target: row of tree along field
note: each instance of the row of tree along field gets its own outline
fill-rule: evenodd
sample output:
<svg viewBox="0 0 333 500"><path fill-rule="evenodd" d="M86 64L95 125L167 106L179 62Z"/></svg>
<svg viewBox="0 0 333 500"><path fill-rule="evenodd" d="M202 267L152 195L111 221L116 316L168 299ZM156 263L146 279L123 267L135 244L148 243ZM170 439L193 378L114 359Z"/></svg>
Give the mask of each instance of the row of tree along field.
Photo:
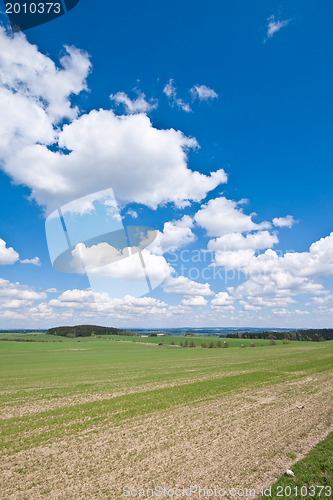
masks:
<svg viewBox="0 0 333 500"><path fill-rule="evenodd" d="M227 334L227 338L259 339L264 339L281 340L286 339L294 341L313 341L317 342L329 340L333 340L333 329L310 329L308 330L287 331L281 332L259 332L247 332Z"/></svg>
<svg viewBox="0 0 333 500"><path fill-rule="evenodd" d="M107 327L92 325L79 325L77 326L64 326L60 327L52 328L47 331L47 334L66 337L66 336L81 337L85 337L105 335L122 335L135 336L136 332L122 330L117 328L111 327Z"/></svg>

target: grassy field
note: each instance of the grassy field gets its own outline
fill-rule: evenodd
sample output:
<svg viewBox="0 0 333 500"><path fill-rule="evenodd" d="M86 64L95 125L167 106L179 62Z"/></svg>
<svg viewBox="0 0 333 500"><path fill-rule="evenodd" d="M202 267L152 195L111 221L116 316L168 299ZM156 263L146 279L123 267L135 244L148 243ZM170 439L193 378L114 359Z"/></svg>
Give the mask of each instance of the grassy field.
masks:
<svg viewBox="0 0 333 500"><path fill-rule="evenodd" d="M182 336L178 335L174 336L170 335L160 336L155 337L149 336L110 335L102 335L104 336L84 337L77 338L75 341L82 342L89 342L98 340L107 341L111 340L116 341L120 341L155 344L163 343L165 345L171 345L172 342L177 346L186 342L189 344L193 341L196 347L200 347L202 342L206 342L207 348L212 341L216 347L217 342L221 342L222 348L226 341L230 347L241 347L242 344L248 347L253 343L254 343L256 347L270 346L270 340L266 339L250 339L220 338L216 336ZM15 333L0 333L0 339L17 339L32 340L36 342L69 342L74 340L63 336L48 335L47 333L32 332L23 334ZM296 346L300 346L299 342L293 341L289 344ZM279 340L275 342L281 346L282 342L283 341Z"/></svg>
<svg viewBox="0 0 333 500"><path fill-rule="evenodd" d="M293 469L294 476L289 476L285 474L273 485L271 492L271 498L275 500L281 498L281 493L286 497L302 500L306 497L325 498L333 498L333 432L328 437L311 451L306 458L296 463Z"/></svg>
<svg viewBox="0 0 333 500"><path fill-rule="evenodd" d="M0 499L69 498L125 498L120 491L124 485L164 485L168 487L191 484L263 487L273 483L285 470L302 457L332 430L332 380L333 342L318 343L296 342L271 346L268 341L256 341L257 348L240 349L241 342L248 345L251 341L230 339L230 349L181 348L174 346L145 345L147 341L171 343L172 337L138 338L136 343L126 336L124 343L113 338L53 338L43 334L19 334L19 338L30 338L44 342L0 342L0 349L1 473ZM173 337L178 343L185 338ZM198 345L203 339L195 338Z"/></svg>
<svg viewBox="0 0 333 500"><path fill-rule="evenodd" d="M262 346L269 345L270 341L266 339L256 339L252 340L248 339L237 339L221 338L214 336L173 336L169 335L153 337L149 336L110 335L102 335L104 336L84 337L79 337L74 341L94 341L98 339L101 340L115 340L128 341L142 343L151 343L155 344L162 343L169 346L173 341L174 344L179 346L181 342L186 342L186 339L189 343L193 340L196 346L200 346L202 341L206 342L208 344L212 341L216 344L219 340L223 344L224 341L228 342L230 347L240 347L241 343L249 347L252 341L258 346ZM17 339L32 340L40 342L47 342L72 341L73 339L61 336L49 335L45 333L33 332L29 333L0 333L0 339ZM283 341L276 341L281 344ZM297 344L297 342L292 343Z"/></svg>
<svg viewBox="0 0 333 500"><path fill-rule="evenodd" d="M248 339L219 338L215 336L193 336L195 337L187 336L188 337L180 336L168 336L148 337L134 337L135 342L146 343L153 343L155 344L162 343L166 345L170 345L172 341L174 344L179 346L181 342L183 343L188 342L189 345L193 341L196 347L200 347L202 342L204 342L209 346L210 342L214 342L215 347L218 341L220 341L223 347L224 342L229 343L229 347L239 347L243 344L249 347L252 341L258 346L266 346L270 344L270 340L264 339L256 339L252 340ZM134 340L126 336L117 335L119 336L110 336L109 338L114 338L120 340L127 341Z"/></svg>

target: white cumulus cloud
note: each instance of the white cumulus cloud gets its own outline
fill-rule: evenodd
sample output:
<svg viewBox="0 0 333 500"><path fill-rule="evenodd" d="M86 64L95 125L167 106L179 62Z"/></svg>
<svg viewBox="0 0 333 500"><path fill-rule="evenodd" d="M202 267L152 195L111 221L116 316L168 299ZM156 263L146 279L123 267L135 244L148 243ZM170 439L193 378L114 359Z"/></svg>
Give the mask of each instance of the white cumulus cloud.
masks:
<svg viewBox="0 0 333 500"><path fill-rule="evenodd" d="M186 298L182 300L182 305L186 306L190 306L192 307L196 306L198 307L207 305L208 302L207 301L203 296L196 296L192 297Z"/></svg>
<svg viewBox="0 0 333 500"><path fill-rule="evenodd" d="M173 270L163 256L152 253L147 249L141 250L139 258L138 248L125 248L121 251L113 247L107 243L104 242L87 248L84 243L78 244L72 252L73 258L71 264L74 269L79 273L89 272L89 276L100 276L104 278L115 278L129 282L146 281L146 273L152 281L157 281L161 282L172 274ZM143 265L145 268L145 273L143 270Z"/></svg>
<svg viewBox="0 0 333 500"><path fill-rule="evenodd" d="M212 305L215 306L223 307L227 307L232 305L234 301L233 297L231 296L226 292L219 292L211 302Z"/></svg>
<svg viewBox="0 0 333 500"><path fill-rule="evenodd" d="M0 123L0 159L3 170L17 183L29 187L32 195L39 205L46 206L49 212L70 201L107 188L113 188L116 198L123 204L134 202L144 204L155 209L160 205L171 202L181 207L193 201L201 201L209 191L226 181L226 174L222 169L207 176L188 168L188 151L198 147L197 141L174 129L162 130L154 127L145 113L118 116L111 110L95 110L80 116L79 110L71 105L71 95L79 93L86 88L86 78L90 68L89 56L74 48L67 48L67 55L61 59L61 67L57 67L50 58L40 53L36 46L30 44L23 34L9 35L1 28L0 33L0 111L2 119ZM60 124L63 119L70 121L65 125Z"/></svg>
<svg viewBox="0 0 333 500"><path fill-rule="evenodd" d="M329 235L312 244L308 252L287 252L281 257L274 250L269 250L257 256L252 255L234 262L228 262L229 267L240 270L251 277L236 289L234 296L239 299L250 300L257 305L268 306L279 305L292 302L292 297L301 294L321 295L325 293L325 289L318 279L322 276L333 276L333 232Z"/></svg>
<svg viewBox="0 0 333 500"><path fill-rule="evenodd" d="M13 283L7 280L0 278L0 309L22 309L28 306L30 306L36 301L44 300L46 298L46 294L43 292L37 292L32 288L28 286L22 285L18 283Z"/></svg>
<svg viewBox="0 0 333 500"><path fill-rule="evenodd" d="M184 276L180 276L175 278L170 277L163 286L163 290L167 293L178 295L201 296L206 296L213 295L213 292L211 291L209 283L204 283L204 284L196 282Z"/></svg>
<svg viewBox="0 0 333 500"><path fill-rule="evenodd" d="M0 265L11 265L18 261L19 259L19 255L12 247L8 247L6 246L6 242L2 239L0 237Z"/></svg>
<svg viewBox="0 0 333 500"><path fill-rule="evenodd" d="M198 211L195 216L195 220L201 227L205 228L209 236L222 236L231 233L238 233L256 231L270 227L269 222L256 223L252 220L253 214L249 215L244 214L242 209L239 206L240 202L235 202L224 197L220 197L211 200Z"/></svg>
<svg viewBox="0 0 333 500"><path fill-rule="evenodd" d="M160 246L162 253L165 253L169 251L174 251L195 241L197 236L192 232L194 222L192 218L186 215L185 215L179 220L169 221L164 224L163 231L157 231L157 241ZM156 252L158 251L156 248Z"/></svg>
<svg viewBox="0 0 333 500"><path fill-rule="evenodd" d="M2 87L34 101L39 107L45 111L53 123L66 118L73 119L78 113L78 109L72 106L69 98L73 94L78 94L86 88L86 78L90 69L90 62L87 54L73 47L65 47L67 54L60 59L61 66L59 69L50 58L40 53L36 45L28 43L24 34L8 35L3 27L0 27L0 83Z"/></svg>
<svg viewBox="0 0 333 500"><path fill-rule="evenodd" d="M19 261L23 264L31 264L37 266L41 266L40 258L36 256L37 257L35 257L31 259L26 259Z"/></svg>
<svg viewBox="0 0 333 500"><path fill-rule="evenodd" d="M116 198L124 203L134 202L144 204L154 208L167 202L172 202L181 207L192 201L200 201L208 192L228 179L222 168L208 176L190 170L187 165L187 151L198 146L196 140L185 136L180 131L170 130L159 130L153 127L148 117L142 114L117 117L112 111L99 110L82 116L65 127L59 135L59 145L68 150L68 154L51 151L45 146L37 144L23 148L9 157L4 168L18 183L22 183L31 188L33 196L40 205L46 205L51 210L72 200L102 190L107 186L112 187Z"/></svg>
<svg viewBox="0 0 333 500"><path fill-rule="evenodd" d="M273 225L277 227L284 227L291 228L296 222L293 217L294 216L289 215L285 217L275 218L273 220Z"/></svg>
<svg viewBox="0 0 333 500"><path fill-rule="evenodd" d="M271 248L279 242L277 235L273 234L266 230L267 231L259 231L253 234L248 234L244 236L240 233L230 233L213 240L210 240L208 244L208 249L214 251L225 251L250 250L255 250Z"/></svg>

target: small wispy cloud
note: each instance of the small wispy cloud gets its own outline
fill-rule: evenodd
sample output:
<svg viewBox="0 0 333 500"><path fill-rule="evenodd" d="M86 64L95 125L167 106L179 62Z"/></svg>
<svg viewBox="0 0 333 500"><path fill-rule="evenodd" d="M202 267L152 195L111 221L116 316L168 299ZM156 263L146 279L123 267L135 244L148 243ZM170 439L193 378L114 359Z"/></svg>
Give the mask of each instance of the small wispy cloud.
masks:
<svg viewBox="0 0 333 500"><path fill-rule="evenodd" d="M126 213L126 215L127 215L133 218L137 218L138 217L138 213L134 210L133 209L129 209Z"/></svg>
<svg viewBox="0 0 333 500"><path fill-rule="evenodd" d="M173 107L175 105L181 109L186 112L192 112L191 108L189 104L184 102L182 99L177 97L177 92L176 88L174 84L174 80L170 79L168 83L165 86L163 90L164 94L168 97Z"/></svg>
<svg viewBox="0 0 333 500"><path fill-rule="evenodd" d="M37 266L41 266L41 263L39 257L36 257L31 259L26 259L19 261L23 264L31 264Z"/></svg>
<svg viewBox="0 0 333 500"><path fill-rule="evenodd" d="M264 44L270 37L271 39L274 35L276 33L282 28L288 25L291 21L291 19L281 20L276 19L274 15L272 15L266 20L268 21L267 28L266 39L265 37Z"/></svg>
<svg viewBox="0 0 333 500"><path fill-rule="evenodd" d="M198 98L201 101L207 101L211 100L216 99L218 98L218 94L212 89L204 85L194 85L190 90L191 95L193 100Z"/></svg>
<svg viewBox="0 0 333 500"><path fill-rule="evenodd" d="M291 228L297 221L294 220L293 216L289 215L285 217L275 218L273 220L273 225L277 227L284 227Z"/></svg>
<svg viewBox="0 0 333 500"><path fill-rule="evenodd" d="M136 99L131 99L126 93L122 92L118 92L118 93L110 95L110 99L118 105L123 105L125 108L127 114L148 113L158 107L158 103L155 99L146 100L146 97L144 93L139 93Z"/></svg>

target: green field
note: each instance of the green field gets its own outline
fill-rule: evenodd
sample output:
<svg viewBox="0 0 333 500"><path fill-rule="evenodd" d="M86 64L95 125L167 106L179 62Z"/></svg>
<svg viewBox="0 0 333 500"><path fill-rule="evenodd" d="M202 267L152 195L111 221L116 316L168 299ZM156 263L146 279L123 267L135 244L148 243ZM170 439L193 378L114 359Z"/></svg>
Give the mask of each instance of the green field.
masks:
<svg viewBox="0 0 333 500"><path fill-rule="evenodd" d="M307 457L295 464L293 470L294 476L291 477L285 474L273 485L271 492L271 498L275 500L281 498L281 492L286 496L301 500L305 497L326 498L333 498L333 432L325 440L318 445L309 453Z"/></svg>
<svg viewBox="0 0 333 500"><path fill-rule="evenodd" d="M249 347L252 341L257 346L266 346L270 344L270 340L264 339L253 340L249 339L239 339L219 338L215 336L172 336L170 335L154 337L132 337L118 335L116 336L111 336L108 338L112 339L112 338L125 341L132 341L143 343L153 343L155 344L162 343L166 345L170 345L172 341L174 344L179 346L181 342L184 343L187 341L189 345L193 341L196 347L200 347L202 342L204 342L209 346L210 342L214 342L215 347L219 340L223 346L224 342L229 343L229 347L239 347L243 344Z"/></svg>
<svg viewBox="0 0 333 500"><path fill-rule="evenodd" d="M119 492L121 481L146 480L150 485L159 480L177 482L181 464L188 459L181 452L189 444L203 447L200 453L208 453L207 442L213 440L222 458L224 437L233 431L229 418L238 419L229 412L239 406L238 413L244 411L244 399L249 409L242 421L252 415L247 427L240 427L250 441L260 437L260 425L271 421L270 412L274 415L285 407L277 433L281 433L281 450L285 434L287 449L300 447L296 456L308 450L309 435L316 442L331 430L331 403L327 400L332 379L333 343L292 342L284 346L280 340L274 347L268 341L258 340L255 348L239 348L242 343L249 345L251 340L229 339L230 349L183 348L156 344L185 341L184 337L176 337L130 338L113 337L68 339L38 334L16 334L20 338L31 338L41 342L0 342L1 471L6 479L0 486L0 498L47 498L56 487L58 498L123 498ZM295 418L309 420L299 436L298 429L282 431L282 422L290 417L288 407L302 400L306 401L304 410L296 410ZM166 446L170 451L163 463L175 454L179 458L166 474L157 474L156 461L165 451ZM265 481L259 457L259 467L252 467L246 477L258 483ZM93 442L101 436L110 436L101 442L101 464L98 469ZM67 479L59 487L53 475L48 475L49 466ZM73 470L75 450L82 449L81 467ZM63 445L69 454L68 463L59 457ZM277 479L282 471L277 467L267 477ZM284 450L282 459L288 464L294 462ZM148 456L141 448L146 439L149 450ZM184 476L195 476L195 465ZM100 478L111 473L110 484ZM205 444L198 445L199 436L205 436ZM320 402L328 406L318 410ZM203 339L195 337L198 346ZM136 435L142 431L141 441ZM200 458L193 456L193 464ZM211 339L204 337L208 345ZM146 346L147 341L156 342ZM251 435L252 421L255 425ZM83 484L81 492L78 482ZM45 458L45 450L50 450Z"/></svg>
<svg viewBox="0 0 333 500"><path fill-rule="evenodd" d="M140 336L118 335L101 335L103 336L83 337L79 337L74 341L83 342L87 342L99 340L117 340L131 342L157 344L162 343L165 345L169 345L173 342L174 344L179 346L181 342L184 343L187 341L189 345L193 341L196 347L201 347L201 343L204 342L209 346L210 342L214 342L214 347L220 341L223 347L224 342L228 343L230 347L241 347L242 344L249 347L253 342L257 348L270 345L270 340L264 339L250 339L220 338L216 336L211 336L207 335L203 336L194 336L166 335L154 337L155 336ZM68 342L73 341L73 339L61 336L49 335L45 333L33 332L31 333L25 333L21 334L17 333L0 333L0 339L17 339L32 340L36 342ZM301 343L292 340L289 345L299 346ZM280 339L275 342L281 346L282 342ZM307 344L308 342L303 343Z"/></svg>

